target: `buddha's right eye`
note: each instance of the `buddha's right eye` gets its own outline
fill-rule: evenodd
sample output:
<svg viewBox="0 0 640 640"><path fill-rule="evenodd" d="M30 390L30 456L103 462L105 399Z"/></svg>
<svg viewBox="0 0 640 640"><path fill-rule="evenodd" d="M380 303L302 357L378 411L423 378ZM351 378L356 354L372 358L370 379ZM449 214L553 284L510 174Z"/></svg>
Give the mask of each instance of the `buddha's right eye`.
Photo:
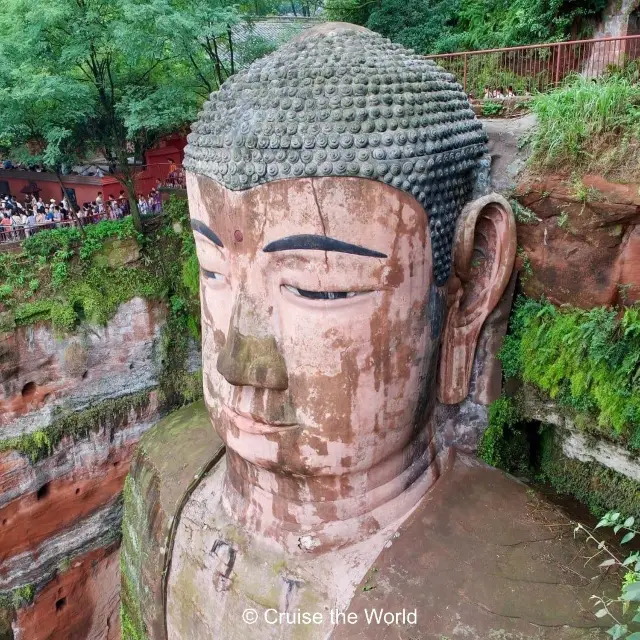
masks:
<svg viewBox="0 0 640 640"><path fill-rule="evenodd" d="M202 274L203 272L204 276L210 279L218 281L224 281L224 275L218 272L211 271L205 270L207 269L202 269Z"/></svg>

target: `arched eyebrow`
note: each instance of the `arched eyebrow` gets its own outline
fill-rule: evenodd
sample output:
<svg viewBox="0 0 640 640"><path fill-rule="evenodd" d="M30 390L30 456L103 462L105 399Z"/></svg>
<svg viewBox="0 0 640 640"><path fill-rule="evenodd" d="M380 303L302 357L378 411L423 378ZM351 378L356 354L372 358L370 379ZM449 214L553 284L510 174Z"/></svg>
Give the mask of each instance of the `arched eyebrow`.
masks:
<svg viewBox="0 0 640 640"><path fill-rule="evenodd" d="M357 245L345 242L332 238L319 235L302 234L288 237L277 240L266 245L262 250L267 253L290 250L317 250L339 252L358 255L367 257L386 258L386 254Z"/></svg>
<svg viewBox="0 0 640 640"><path fill-rule="evenodd" d="M222 242L216 234L212 230L199 220L195 220L191 219L191 227L194 231L199 232L219 247L224 248L224 246Z"/></svg>

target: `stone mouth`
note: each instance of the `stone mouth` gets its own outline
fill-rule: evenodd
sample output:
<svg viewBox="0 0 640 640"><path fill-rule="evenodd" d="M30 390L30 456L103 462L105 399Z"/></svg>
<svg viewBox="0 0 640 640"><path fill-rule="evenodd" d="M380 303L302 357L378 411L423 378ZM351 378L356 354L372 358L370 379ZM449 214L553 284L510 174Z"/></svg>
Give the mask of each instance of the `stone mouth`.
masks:
<svg viewBox="0 0 640 640"><path fill-rule="evenodd" d="M299 427L298 423L284 422L267 422L265 418L256 414L246 412L224 405L223 410L228 419L240 430L252 434L270 434L293 429Z"/></svg>

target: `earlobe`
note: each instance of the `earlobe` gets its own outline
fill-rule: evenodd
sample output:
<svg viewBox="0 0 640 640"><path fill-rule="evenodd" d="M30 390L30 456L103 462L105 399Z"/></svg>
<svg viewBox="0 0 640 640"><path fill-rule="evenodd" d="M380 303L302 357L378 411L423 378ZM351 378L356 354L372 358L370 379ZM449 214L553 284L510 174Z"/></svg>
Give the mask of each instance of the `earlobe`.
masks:
<svg viewBox="0 0 640 640"><path fill-rule="evenodd" d="M441 403L448 404L457 404L467 396L478 338L484 322L499 301L509 281L514 265L517 243L515 222L512 209L507 200L498 194L493 193L472 202L465 207L458 220L453 251L454 272L449 282L448 311L442 344L438 385L438 396Z"/></svg>

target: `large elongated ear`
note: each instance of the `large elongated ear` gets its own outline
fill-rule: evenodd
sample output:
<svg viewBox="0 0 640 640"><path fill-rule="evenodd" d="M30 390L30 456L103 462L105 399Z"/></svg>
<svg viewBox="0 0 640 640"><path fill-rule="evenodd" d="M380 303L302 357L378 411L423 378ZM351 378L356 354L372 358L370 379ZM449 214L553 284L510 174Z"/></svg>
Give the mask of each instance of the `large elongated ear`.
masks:
<svg viewBox="0 0 640 640"><path fill-rule="evenodd" d="M478 338L484 322L499 301L509 281L514 265L517 243L515 222L512 209L507 200L498 194L492 193L470 203L465 207L458 220L453 250L454 274L449 280L448 301L448 311L441 351L438 387L439 400L445 404L457 404L467 397Z"/></svg>

